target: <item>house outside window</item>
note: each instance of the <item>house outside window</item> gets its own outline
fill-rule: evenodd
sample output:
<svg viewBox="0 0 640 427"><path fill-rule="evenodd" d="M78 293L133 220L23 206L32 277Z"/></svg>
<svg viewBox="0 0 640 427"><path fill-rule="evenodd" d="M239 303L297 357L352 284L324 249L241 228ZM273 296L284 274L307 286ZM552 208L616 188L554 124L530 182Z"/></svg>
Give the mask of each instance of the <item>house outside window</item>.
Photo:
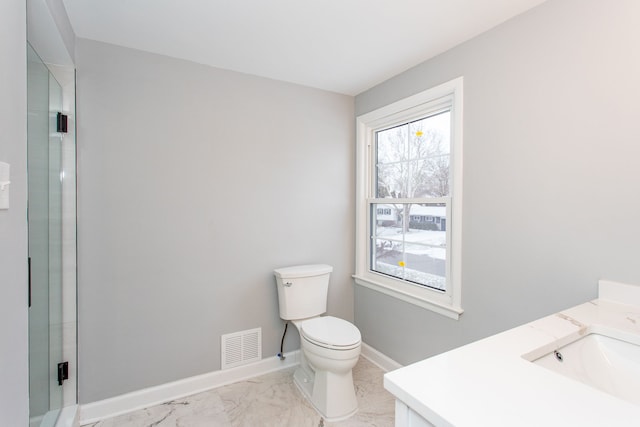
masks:
<svg viewBox="0 0 640 427"><path fill-rule="evenodd" d="M357 121L357 226L356 283L365 286L456 319L461 315L461 267L462 135L462 77L359 117Z"/></svg>

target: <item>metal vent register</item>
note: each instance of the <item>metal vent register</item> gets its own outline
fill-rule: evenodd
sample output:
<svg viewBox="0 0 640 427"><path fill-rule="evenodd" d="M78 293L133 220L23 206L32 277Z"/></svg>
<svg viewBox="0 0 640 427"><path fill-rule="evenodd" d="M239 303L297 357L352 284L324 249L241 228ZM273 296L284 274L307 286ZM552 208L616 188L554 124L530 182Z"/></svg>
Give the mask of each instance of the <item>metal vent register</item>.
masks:
<svg viewBox="0 0 640 427"><path fill-rule="evenodd" d="M222 335L221 340L221 369L226 369L259 361L261 360L262 351L261 344L261 328L254 329L228 334Z"/></svg>

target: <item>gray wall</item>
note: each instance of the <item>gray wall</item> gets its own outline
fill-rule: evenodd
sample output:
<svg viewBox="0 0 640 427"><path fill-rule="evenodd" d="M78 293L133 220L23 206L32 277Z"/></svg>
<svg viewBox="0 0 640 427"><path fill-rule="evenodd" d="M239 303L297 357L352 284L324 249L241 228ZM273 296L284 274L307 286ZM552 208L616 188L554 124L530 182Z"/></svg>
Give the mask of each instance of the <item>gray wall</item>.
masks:
<svg viewBox="0 0 640 427"><path fill-rule="evenodd" d="M24 2L19 0L5 0L0 3L0 52L2 75L0 79L0 125L3 129L0 141L0 161L11 164L10 210L0 210L0 288L2 293L0 300L0 376L0 426L26 426L28 422L28 339L27 278L26 173L26 15Z"/></svg>
<svg viewBox="0 0 640 427"><path fill-rule="evenodd" d="M278 315L274 268L305 263L329 263L335 268L330 287L329 314L353 320L353 232L354 200L353 97L345 96L218 69L148 53L80 39L76 43L78 136L79 396L83 404L138 389L220 369L220 334L262 327L263 357L273 357L278 353L283 324ZM284 351L296 349L300 344L291 330Z"/></svg>
<svg viewBox="0 0 640 427"><path fill-rule="evenodd" d="M640 4L637 0L552 0L462 45L389 80L356 97L356 115L364 113L456 77L464 75L464 164L462 301L465 312L457 322L357 286L356 291L355 320L365 341L403 365L597 297L597 281L601 278L640 284L640 171L640 126L638 102L640 95L640 57L638 53Z"/></svg>

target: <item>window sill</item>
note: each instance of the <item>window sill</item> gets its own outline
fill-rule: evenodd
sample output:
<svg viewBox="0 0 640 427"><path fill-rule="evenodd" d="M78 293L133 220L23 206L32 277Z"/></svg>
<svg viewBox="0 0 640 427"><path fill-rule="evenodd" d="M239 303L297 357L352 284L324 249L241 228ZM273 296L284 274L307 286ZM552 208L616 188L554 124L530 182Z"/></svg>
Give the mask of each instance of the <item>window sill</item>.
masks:
<svg viewBox="0 0 640 427"><path fill-rule="evenodd" d="M398 299L415 305L455 320L459 320L460 315L465 311L460 307L456 307L432 300L425 296L420 294L424 292L409 292L400 290L373 280L357 275L353 275L356 284L382 293Z"/></svg>

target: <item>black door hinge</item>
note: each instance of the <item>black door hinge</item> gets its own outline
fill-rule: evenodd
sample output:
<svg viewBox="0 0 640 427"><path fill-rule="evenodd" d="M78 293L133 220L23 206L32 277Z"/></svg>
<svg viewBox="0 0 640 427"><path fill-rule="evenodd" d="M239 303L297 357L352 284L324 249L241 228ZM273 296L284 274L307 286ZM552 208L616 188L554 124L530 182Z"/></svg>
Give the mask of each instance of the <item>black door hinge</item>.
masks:
<svg viewBox="0 0 640 427"><path fill-rule="evenodd" d="M57 132L60 133L67 133L68 131L68 116L59 112L57 114Z"/></svg>
<svg viewBox="0 0 640 427"><path fill-rule="evenodd" d="M58 371L58 375L57 377L59 386L62 386L64 381L68 379L69 378L68 363L69 362L62 362L57 364Z"/></svg>

